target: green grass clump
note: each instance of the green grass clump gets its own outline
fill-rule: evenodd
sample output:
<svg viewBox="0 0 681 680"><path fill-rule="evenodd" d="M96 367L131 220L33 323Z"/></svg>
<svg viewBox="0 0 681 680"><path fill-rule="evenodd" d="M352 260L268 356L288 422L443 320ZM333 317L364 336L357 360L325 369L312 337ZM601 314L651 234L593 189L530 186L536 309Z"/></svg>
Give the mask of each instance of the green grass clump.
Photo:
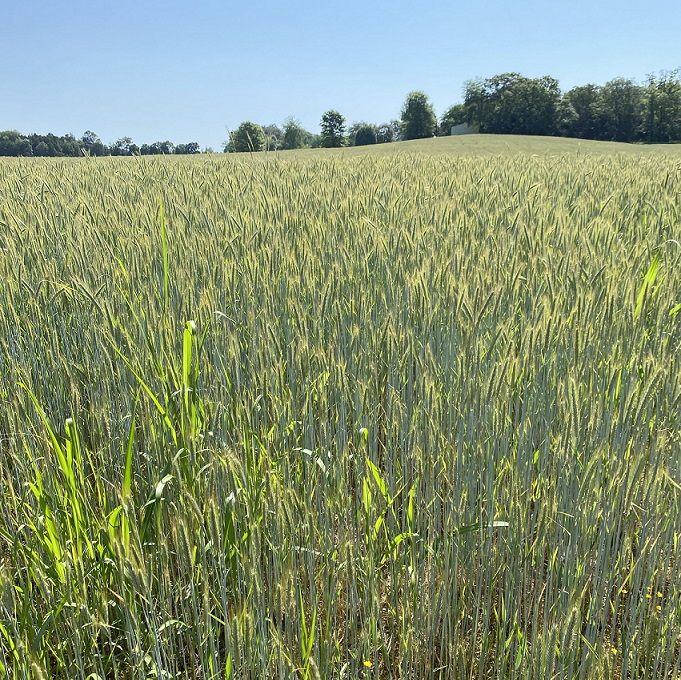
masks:
<svg viewBox="0 0 681 680"><path fill-rule="evenodd" d="M575 154L530 140L512 153L485 137L499 152L457 154L392 144L392 151L276 154L241 157L4 160L0 173L0 678L538 678L678 678L681 673L681 571L676 560L681 533L681 245L680 158L676 149L614 150L583 144Z"/></svg>

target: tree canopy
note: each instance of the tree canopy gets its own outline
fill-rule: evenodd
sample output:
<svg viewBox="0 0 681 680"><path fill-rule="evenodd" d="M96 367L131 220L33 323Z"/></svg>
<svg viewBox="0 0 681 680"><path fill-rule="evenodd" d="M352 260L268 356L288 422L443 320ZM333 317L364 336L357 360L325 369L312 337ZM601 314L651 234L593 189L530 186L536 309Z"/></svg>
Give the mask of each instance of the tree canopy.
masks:
<svg viewBox="0 0 681 680"><path fill-rule="evenodd" d="M305 130L297 119L290 117L284 121L282 144L281 148L287 150L291 150L303 148L309 144L309 138L310 134Z"/></svg>
<svg viewBox="0 0 681 680"><path fill-rule="evenodd" d="M320 146L324 148L335 148L342 147L345 143L345 119L337 110L329 110L323 114L321 121L321 131Z"/></svg>
<svg viewBox="0 0 681 680"><path fill-rule="evenodd" d="M681 140L681 82L679 78L679 70L661 72L658 76L649 75L646 83L643 107L644 111L643 132L645 140L649 142L668 142Z"/></svg>
<svg viewBox="0 0 681 680"><path fill-rule="evenodd" d="M482 80L468 81L464 87L464 107L468 124L474 125L480 133L554 135L608 141L633 142L664 142L681 141L681 83L678 70L648 76L646 83L641 86L630 79L616 78L602 85L588 84L575 87L564 93L560 92L558 81L548 76L529 80L517 73L506 73Z"/></svg>
<svg viewBox="0 0 681 680"><path fill-rule="evenodd" d="M41 135L36 134L24 135L14 130L0 132L0 156L23 156L74 157L86 155L93 156L124 156L158 154L191 154L200 153L200 146L195 142L175 145L169 141L138 145L129 137L121 137L109 146L105 145L95 133L90 130L86 131L80 139L70 134L59 136L53 134Z"/></svg>
<svg viewBox="0 0 681 680"><path fill-rule="evenodd" d="M234 152L257 152L266 150L266 138L261 126L248 120L239 125L237 129L230 134L230 138L227 146L229 151Z"/></svg>
<svg viewBox="0 0 681 680"><path fill-rule="evenodd" d="M352 124L348 130L347 136L350 145L355 146L363 146L375 144L377 143L377 126L371 124L363 121Z"/></svg>
<svg viewBox="0 0 681 680"><path fill-rule="evenodd" d="M556 133L558 125L556 115L561 96L557 80L548 76L531 80L516 73L504 73L490 78L468 81L465 86L464 103L468 120L482 133L551 135Z"/></svg>
<svg viewBox="0 0 681 680"><path fill-rule="evenodd" d="M400 126L400 132L404 140L432 137L435 133L437 129L437 120L432 106L426 94L420 91L413 91L408 94L401 111Z"/></svg>
<svg viewBox="0 0 681 680"><path fill-rule="evenodd" d="M378 126L376 130L377 143L381 144L396 141L396 129L398 129L398 126L391 123L385 123Z"/></svg>

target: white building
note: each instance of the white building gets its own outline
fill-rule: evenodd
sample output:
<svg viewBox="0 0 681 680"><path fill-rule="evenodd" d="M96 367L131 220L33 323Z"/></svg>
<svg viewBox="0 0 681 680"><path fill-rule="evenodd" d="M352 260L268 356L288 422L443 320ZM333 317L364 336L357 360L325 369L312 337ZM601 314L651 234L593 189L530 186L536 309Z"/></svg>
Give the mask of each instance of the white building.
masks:
<svg viewBox="0 0 681 680"><path fill-rule="evenodd" d="M451 127L451 135L453 136L469 134L474 134L478 131L474 129L465 124L460 124Z"/></svg>

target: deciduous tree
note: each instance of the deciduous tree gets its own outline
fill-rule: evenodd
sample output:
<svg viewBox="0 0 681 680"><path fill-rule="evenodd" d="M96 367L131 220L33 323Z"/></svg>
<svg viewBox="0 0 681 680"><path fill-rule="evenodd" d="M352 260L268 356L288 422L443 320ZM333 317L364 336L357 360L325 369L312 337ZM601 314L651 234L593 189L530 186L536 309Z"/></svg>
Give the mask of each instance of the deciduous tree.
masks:
<svg viewBox="0 0 681 680"><path fill-rule="evenodd" d="M12 130L0 132L0 156L33 156L33 151L31 142L17 131Z"/></svg>
<svg viewBox="0 0 681 680"><path fill-rule="evenodd" d="M117 140L111 147L111 155L116 156L129 156L139 154L140 150L130 137L124 137ZM172 154L172 151L168 152Z"/></svg>
<svg viewBox="0 0 681 680"><path fill-rule="evenodd" d="M588 139L599 139L602 135L602 112L600 87L593 84L574 87L564 94L563 99L575 112L575 117L563 132L567 136Z"/></svg>
<svg viewBox="0 0 681 680"><path fill-rule="evenodd" d="M92 131L88 130L82 135L81 141L85 152L92 156L102 156L106 154L106 148L98 136Z"/></svg>
<svg viewBox="0 0 681 680"><path fill-rule="evenodd" d="M420 91L413 91L409 93L401 111L400 130L403 139L407 140L412 139L418 139L431 137L435 134L437 127L437 120L432 106L426 94Z"/></svg>
<svg viewBox="0 0 681 680"><path fill-rule="evenodd" d="M646 141L660 143L681 140L681 83L679 79L679 70L661 72L658 76L649 75L645 89L644 102L643 136Z"/></svg>
<svg viewBox="0 0 681 680"><path fill-rule="evenodd" d="M230 134L230 139L228 144L226 150L233 152L257 152L265 150L266 146L266 138L261 126L249 121L244 121L236 130Z"/></svg>
<svg viewBox="0 0 681 680"><path fill-rule="evenodd" d="M355 123L348 129L348 137L352 145L357 146L371 145L377 143L377 128L373 125L363 121L361 122Z"/></svg>
<svg viewBox="0 0 681 680"><path fill-rule="evenodd" d="M345 142L345 119L337 110L329 110L323 114L321 121L321 129L320 146L326 148L335 148L342 147Z"/></svg>
<svg viewBox="0 0 681 680"><path fill-rule="evenodd" d="M603 120L603 134L601 138L611 141L633 142L640 139L643 125L644 89L630 79L618 78L607 82L600 91Z"/></svg>
<svg viewBox="0 0 681 680"><path fill-rule="evenodd" d="M377 139L377 143L389 143L395 141L395 133L393 125L389 123L385 123L378 126L376 132Z"/></svg>
<svg viewBox="0 0 681 680"><path fill-rule="evenodd" d="M304 129L299 121L293 117L289 117L284 122L282 144L282 149L289 150L304 148L309 145L309 138L312 135Z"/></svg>
<svg viewBox="0 0 681 680"><path fill-rule="evenodd" d="M467 113L467 123L475 125L481 133L553 135L557 133L558 107L560 100L560 93L558 81L550 76L534 79L526 78L517 73L505 73L482 80L468 81L465 86L465 98L464 103Z"/></svg>

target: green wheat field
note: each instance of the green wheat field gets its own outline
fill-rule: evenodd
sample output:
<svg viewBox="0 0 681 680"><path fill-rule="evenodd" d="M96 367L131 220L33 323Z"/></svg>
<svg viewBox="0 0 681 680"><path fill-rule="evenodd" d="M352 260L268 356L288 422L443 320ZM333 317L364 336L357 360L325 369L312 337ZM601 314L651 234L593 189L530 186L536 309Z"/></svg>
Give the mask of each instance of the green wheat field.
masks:
<svg viewBox="0 0 681 680"><path fill-rule="evenodd" d="M382 148L179 158L2 159L0 169L0 679L236 679L672 679L681 673L681 147L636 147L585 141L476 137L386 145Z"/></svg>

